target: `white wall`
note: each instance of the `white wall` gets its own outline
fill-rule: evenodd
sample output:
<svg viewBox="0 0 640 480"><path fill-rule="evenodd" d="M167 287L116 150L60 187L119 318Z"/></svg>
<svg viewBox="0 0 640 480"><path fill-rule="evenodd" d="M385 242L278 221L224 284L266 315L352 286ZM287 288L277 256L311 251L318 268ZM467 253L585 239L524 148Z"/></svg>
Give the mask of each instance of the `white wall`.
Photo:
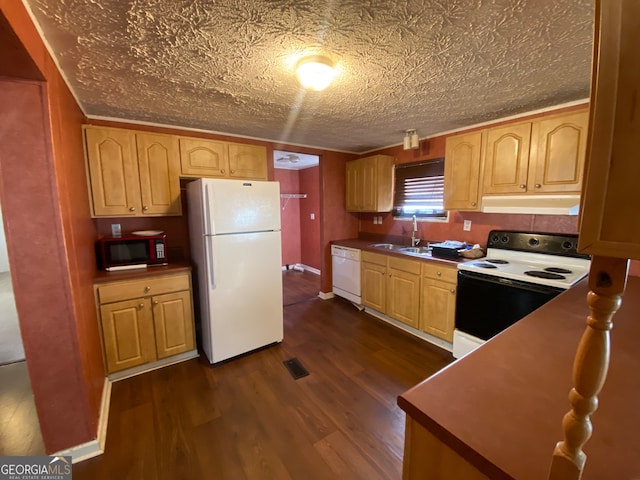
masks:
<svg viewBox="0 0 640 480"><path fill-rule="evenodd" d="M5 272L9 271L8 254L6 244L4 228L2 217L2 211L0 205L0 272Z"/></svg>

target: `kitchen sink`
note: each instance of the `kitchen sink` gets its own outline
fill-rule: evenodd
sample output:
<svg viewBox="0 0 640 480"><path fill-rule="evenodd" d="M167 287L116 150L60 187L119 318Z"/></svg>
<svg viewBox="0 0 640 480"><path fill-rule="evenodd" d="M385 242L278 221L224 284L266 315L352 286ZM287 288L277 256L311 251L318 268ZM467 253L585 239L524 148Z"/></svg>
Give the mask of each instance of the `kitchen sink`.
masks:
<svg viewBox="0 0 640 480"><path fill-rule="evenodd" d="M411 254L420 255L431 255L431 247L413 247L405 245L400 245L388 243L382 243L378 244L371 244L372 247L384 249L397 251L399 253Z"/></svg>
<svg viewBox="0 0 640 480"><path fill-rule="evenodd" d="M405 253L410 253L424 255L431 255L431 248L429 247L405 247L398 250Z"/></svg>
<svg viewBox="0 0 640 480"><path fill-rule="evenodd" d="M381 243L379 244L372 244L371 246L376 248L380 248L390 250L399 250L408 247L405 245L399 245L388 243Z"/></svg>

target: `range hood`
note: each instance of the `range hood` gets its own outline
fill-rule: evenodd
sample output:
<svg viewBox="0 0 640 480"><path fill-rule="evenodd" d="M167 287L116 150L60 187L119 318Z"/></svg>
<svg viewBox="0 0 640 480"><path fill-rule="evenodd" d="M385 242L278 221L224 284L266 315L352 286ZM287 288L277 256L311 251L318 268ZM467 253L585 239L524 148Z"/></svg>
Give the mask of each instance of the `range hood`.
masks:
<svg viewBox="0 0 640 480"><path fill-rule="evenodd" d="M481 212L494 213L529 214L577 215L579 211L580 195L513 195L503 196L494 195L490 196L482 196Z"/></svg>

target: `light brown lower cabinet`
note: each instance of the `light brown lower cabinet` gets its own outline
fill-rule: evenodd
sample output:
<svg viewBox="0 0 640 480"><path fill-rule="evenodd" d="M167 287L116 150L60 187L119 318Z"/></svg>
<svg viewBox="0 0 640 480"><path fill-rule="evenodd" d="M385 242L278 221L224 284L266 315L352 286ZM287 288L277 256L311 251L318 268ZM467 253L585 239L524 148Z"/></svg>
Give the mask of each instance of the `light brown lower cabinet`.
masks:
<svg viewBox="0 0 640 480"><path fill-rule="evenodd" d="M449 342L453 342L453 336L455 317L456 291L457 281L457 269L449 266L422 263L421 295L420 300L421 305L419 329L425 332Z"/></svg>
<svg viewBox="0 0 640 480"><path fill-rule="evenodd" d="M454 264L450 266L442 262L426 262L395 256L363 251L361 269L362 301L363 305L431 335L451 343L453 339L455 312L457 277L457 270Z"/></svg>
<svg viewBox="0 0 640 480"><path fill-rule="evenodd" d="M118 372L177 355L195 349L194 327L191 284L189 273L153 276L142 279L105 283L94 286L99 309L102 337L107 374Z"/></svg>
<svg viewBox="0 0 640 480"><path fill-rule="evenodd" d="M362 301L364 305L418 329L419 319L420 291L420 262L418 261L364 251L362 255Z"/></svg>
<svg viewBox="0 0 640 480"><path fill-rule="evenodd" d="M468 480L488 480L489 478L482 473L416 421L407 415L405 437L405 443L402 480L421 480L425 479L438 480L463 479Z"/></svg>

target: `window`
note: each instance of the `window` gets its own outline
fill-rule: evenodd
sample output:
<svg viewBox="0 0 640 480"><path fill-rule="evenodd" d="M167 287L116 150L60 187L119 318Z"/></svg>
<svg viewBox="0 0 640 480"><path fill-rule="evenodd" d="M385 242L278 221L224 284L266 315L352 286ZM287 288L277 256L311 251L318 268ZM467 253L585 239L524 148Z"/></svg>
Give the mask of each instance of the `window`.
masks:
<svg viewBox="0 0 640 480"><path fill-rule="evenodd" d="M393 215L397 217L411 217L415 215L419 218L429 218L445 220L448 214L444 207L444 157L433 160L411 164L396 165L396 178Z"/></svg>

